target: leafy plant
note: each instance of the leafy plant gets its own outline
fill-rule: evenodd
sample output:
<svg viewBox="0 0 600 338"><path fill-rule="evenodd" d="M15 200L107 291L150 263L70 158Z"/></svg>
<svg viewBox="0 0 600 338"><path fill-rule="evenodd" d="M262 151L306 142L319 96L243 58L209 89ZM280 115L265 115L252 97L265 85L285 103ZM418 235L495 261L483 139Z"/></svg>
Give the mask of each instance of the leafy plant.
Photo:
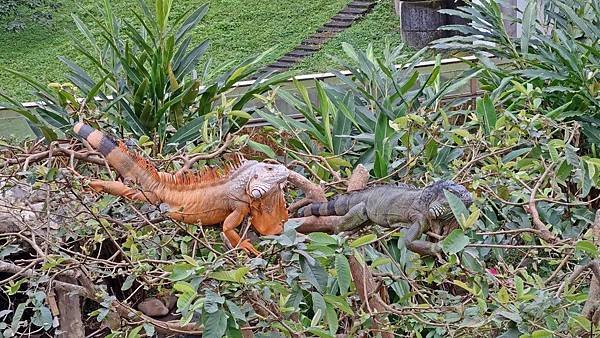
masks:
<svg viewBox="0 0 600 338"><path fill-rule="evenodd" d="M500 97L504 105L526 104L519 107L532 109L556 119L575 119L581 123L583 132L590 143L600 144L600 67L600 4L595 0L578 1L568 0L528 1L521 18L505 18L497 1L486 0L469 2L468 6L462 6L455 10L443 10L443 12L467 19L469 25L449 25L443 29L460 31L464 36L436 40L434 47L439 49L462 50L478 53L479 62L472 66L482 70L479 79L483 88ZM522 34L519 38L510 36L504 25L505 20L514 21L522 25ZM486 55L479 52L486 52L500 59L500 64L496 64ZM506 91L513 84L522 84ZM545 9L540 13L539 8Z"/></svg>
<svg viewBox="0 0 600 338"><path fill-rule="evenodd" d="M414 67L421 61L424 51L413 53L405 49L403 45L393 48L387 47L382 55L376 55L371 45L366 51L359 51L344 43L343 48L351 62L339 61L341 67L350 70L351 76L334 70L338 81L334 84L318 82L315 89L319 104L313 103L306 88L299 83L295 83L299 98L284 90L277 91L281 98L300 112L306 121L296 121L272 109L268 112L259 112L260 115L275 126L297 137L289 144L299 151L322 156L326 158L350 152L358 152L359 156L353 159L354 164L361 163L372 169L375 177L384 177L403 163L404 153L412 146L405 142L405 135L394 132L392 122L418 111L436 109L440 106L441 99L447 94L459 89L480 72L468 71L457 80L442 80L440 58L436 59L435 65L429 74L422 74ZM316 140L324 149L310 145L309 139Z"/></svg>
<svg viewBox="0 0 600 338"><path fill-rule="evenodd" d="M88 60L92 67L88 72L67 58L60 58L69 68L68 80L86 97L83 101L78 101L75 96L79 92L68 92L59 83L49 89L38 83L25 74L8 70L28 82L37 90L37 94L46 104L37 111L43 121L63 131L69 130L77 116L76 112L90 111L88 117L95 118L108 116L108 121L137 137L151 136L156 145L155 152L168 152L198 137L198 131L204 122L220 120L223 134L236 130L248 120L249 115L242 111L253 96L269 90L270 86L286 78L285 73L265 80L266 73L244 92L227 101L226 96L231 92L235 83L252 75L257 69L260 62L270 51L249 59L217 76L209 74L206 66L200 75L196 71L199 61L208 47L207 41L192 45L191 31L196 28L208 9L207 5L188 11L173 20L169 19L172 0L157 0L153 12L144 1L140 1L141 13L133 12L134 23L115 17L109 1L105 0L101 15L92 15L96 28L100 29L99 36L94 35L89 27L74 14L74 20L87 45L78 40L74 41L75 48ZM51 132L21 109L20 110L49 137ZM221 114L215 113L225 101L228 107L220 110ZM100 99L99 103L94 102L96 97Z"/></svg>

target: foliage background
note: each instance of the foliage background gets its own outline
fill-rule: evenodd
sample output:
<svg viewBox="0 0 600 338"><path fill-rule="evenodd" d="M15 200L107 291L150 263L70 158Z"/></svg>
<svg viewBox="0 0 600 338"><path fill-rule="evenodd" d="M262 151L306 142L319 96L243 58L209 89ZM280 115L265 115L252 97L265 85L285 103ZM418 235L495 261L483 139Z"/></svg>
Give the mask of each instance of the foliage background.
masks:
<svg viewBox="0 0 600 338"><path fill-rule="evenodd" d="M431 229L426 238L442 243L444 260L422 257L405 250L402 229L367 226L341 234L297 233L298 220L290 220L282 234L256 240L264 255L256 259L224 247L216 229L182 224L164 218L160 206L140 205L113 196L89 194L85 189L87 177L110 178L101 160L77 141L55 139L49 144L35 141L22 145L2 144L2 218L11 228L0 233L0 280L4 285L0 329L6 335L55 330L57 318L52 303L64 282L83 296L80 310L88 332L133 337L165 330L165 321L130 313L144 300L157 299L166 304L173 294L176 317L168 325L209 336L239 336L251 329L258 336L333 337L337 334L434 337L456 336L547 337L593 336L598 334L600 286L598 254L600 237L600 160L595 137L600 125L583 117L597 117L597 37L593 27L599 13L592 0L577 8L568 0L552 0L551 6L575 8L582 15L564 17L548 16L549 22L527 21L531 44L508 37L502 29L488 31L485 37L514 48L506 68L495 66L481 51L505 53L507 48L474 50L481 59L472 68L449 79L444 77L439 55L430 74L420 74L413 69L427 51L416 53L401 46L385 48L341 46L346 57L341 66L353 70L353 76L338 75L339 84L317 83L314 100L300 83L286 92L275 85L255 97L265 105L257 113L273 125L254 132L225 129L225 133L207 134L208 127L196 126L191 133L202 136L186 140L178 152L156 152L153 133L133 137L129 145L152 159L163 170L177 170L190 163L183 151L204 152L204 145L261 159L270 157L320 184L330 196L346 191L352 171L361 163L372 174L370 184L413 184L420 187L440 179L451 179L470 188L476 201L469 209L455 201L449 202L459 225L453 229ZM111 119L83 102L75 114L62 104L58 118L83 117L111 133L130 137L133 128L111 126ZM461 13L476 13L479 24L501 23L503 18L495 1L481 1ZM481 79L483 92L476 98L447 98L475 77ZM568 33L578 37L572 48L583 48L590 53L566 54L555 46ZM306 118L302 121L290 119L279 111L277 98L293 106ZM225 156L220 151L200 157L195 167L224 164ZM228 112L228 101L209 96L206 111ZM40 127L57 119L39 110L30 120ZM474 47L468 41L484 39L468 31L458 47ZM290 188L287 194L290 204L304 197L301 192ZM587 99L587 104L570 107L570 99L579 95ZM572 96L556 95L551 84L558 83ZM156 93L141 90L137 96L150 100ZM227 121L227 114L213 114L215 123ZM47 99L60 101L65 92L57 91ZM574 75L547 78L548 66L554 73ZM550 36L542 29L550 23L555 27ZM585 87L577 69L584 69ZM572 68L572 57L581 67ZM554 63L538 63L541 57Z"/></svg>

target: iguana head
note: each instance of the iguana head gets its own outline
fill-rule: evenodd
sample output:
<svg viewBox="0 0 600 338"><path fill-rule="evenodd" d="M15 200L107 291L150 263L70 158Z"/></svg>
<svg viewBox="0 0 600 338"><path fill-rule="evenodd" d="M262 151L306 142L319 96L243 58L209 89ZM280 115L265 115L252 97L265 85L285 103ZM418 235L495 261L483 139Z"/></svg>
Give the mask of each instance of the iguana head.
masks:
<svg viewBox="0 0 600 338"><path fill-rule="evenodd" d="M247 184L246 191L253 199L258 199L264 196L268 192L275 188L279 188L280 184L286 181L289 175L288 170L284 165L265 163L257 163L252 168L252 174Z"/></svg>
<svg viewBox="0 0 600 338"><path fill-rule="evenodd" d="M456 196L468 207L474 202L471 194L464 186L449 180L445 181L438 181L426 187L423 191L420 198L420 202L427 206L428 213L428 217L433 220L448 221L454 221L453 213L443 191L448 191Z"/></svg>

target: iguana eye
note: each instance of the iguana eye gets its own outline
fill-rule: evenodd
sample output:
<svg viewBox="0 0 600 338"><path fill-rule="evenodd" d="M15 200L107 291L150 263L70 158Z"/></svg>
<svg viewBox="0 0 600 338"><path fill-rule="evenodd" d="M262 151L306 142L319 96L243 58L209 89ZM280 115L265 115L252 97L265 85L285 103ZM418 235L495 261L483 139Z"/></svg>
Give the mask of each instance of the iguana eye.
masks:
<svg viewBox="0 0 600 338"><path fill-rule="evenodd" d="M268 172L269 171L272 171L274 169L271 167L267 167Z"/></svg>

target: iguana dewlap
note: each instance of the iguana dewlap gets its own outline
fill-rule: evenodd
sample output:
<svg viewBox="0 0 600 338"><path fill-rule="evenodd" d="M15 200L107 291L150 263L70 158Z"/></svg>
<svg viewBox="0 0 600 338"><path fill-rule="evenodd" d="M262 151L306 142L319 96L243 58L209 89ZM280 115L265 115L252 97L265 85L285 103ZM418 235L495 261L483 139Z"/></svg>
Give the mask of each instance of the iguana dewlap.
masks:
<svg viewBox="0 0 600 338"><path fill-rule="evenodd" d="M134 189L118 181L106 181L94 180L89 184L93 189L135 200L167 204L170 218L192 224L209 225L223 224L223 233L232 246L239 246L248 252L258 255L259 253L248 240L242 240L235 230L249 214L252 226L262 235L280 234L288 215L282 188L282 184L287 180L288 172L286 166L241 159L240 163L220 173L212 168L196 173L171 174L157 171L155 167L146 160L129 152L122 143L118 145L109 137L86 124L79 123L74 126L74 131L105 157L107 161L122 177L124 182L135 182L140 189Z"/></svg>
<svg viewBox="0 0 600 338"><path fill-rule="evenodd" d="M438 181L422 189L404 185L388 185L378 186L341 195L325 203L312 203L298 211L298 217L319 216L343 216L339 224L342 229L337 230L349 230L369 221L382 226L398 226L405 223L410 225L405 234L404 241L408 249L419 254L439 256L441 249L439 244L420 240L421 235L433 226L440 227L451 225L456 221L444 193L445 190L454 194L468 207L473 201L472 197L468 190L463 186L450 181Z"/></svg>

